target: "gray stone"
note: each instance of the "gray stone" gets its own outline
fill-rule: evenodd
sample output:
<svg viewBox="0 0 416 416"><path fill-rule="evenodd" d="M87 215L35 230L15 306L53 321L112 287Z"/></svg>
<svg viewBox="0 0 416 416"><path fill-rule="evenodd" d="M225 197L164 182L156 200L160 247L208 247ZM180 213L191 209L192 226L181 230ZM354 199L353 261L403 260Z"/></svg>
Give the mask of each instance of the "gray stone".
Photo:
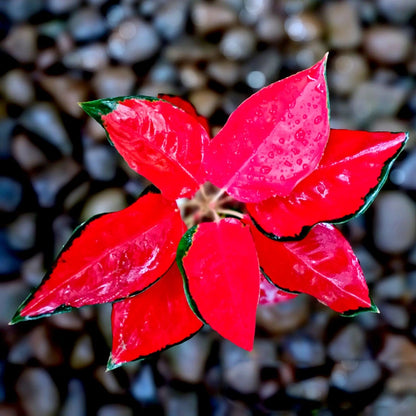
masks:
<svg viewBox="0 0 416 416"><path fill-rule="evenodd" d="M105 181L108 181L114 178L116 172L117 166L117 159L114 150L107 146L95 145L97 146L91 146L86 149L84 155L84 160L85 166L88 172L92 178Z"/></svg>
<svg viewBox="0 0 416 416"><path fill-rule="evenodd" d="M416 150L412 150L403 161L395 166L392 171L390 177L391 181L400 186L406 189L416 190L416 180L415 182L416 174Z"/></svg>
<svg viewBox="0 0 416 416"><path fill-rule="evenodd" d="M131 392L134 398L138 401L145 403L155 403L158 401L157 396L157 391L152 371L152 368L148 365L143 365L137 375L134 379L131 385Z"/></svg>
<svg viewBox="0 0 416 416"><path fill-rule="evenodd" d="M11 144L11 151L13 156L22 168L27 171L31 171L46 165L47 159L43 152L36 146L32 142L25 134L20 134L13 137Z"/></svg>
<svg viewBox="0 0 416 416"><path fill-rule="evenodd" d="M299 368L305 368L319 366L325 364L325 350L321 342L308 336L298 335L294 335L286 340L284 348L284 353L295 366Z"/></svg>
<svg viewBox="0 0 416 416"><path fill-rule="evenodd" d="M128 66L117 66L115 67L108 67L96 72L92 80L92 85L96 93L97 97L103 98L110 97L128 95L132 95L133 89L136 79L134 72Z"/></svg>
<svg viewBox="0 0 416 416"><path fill-rule="evenodd" d="M402 28L384 25L386 26L374 26L368 29L367 30L364 37L364 48L367 55L371 58L382 64L398 64L406 61L410 53L412 44L410 35Z"/></svg>
<svg viewBox="0 0 416 416"><path fill-rule="evenodd" d="M80 9L79 9L72 14L68 22L68 27L74 39L78 41L85 41L94 39L98 38L102 36L106 33L107 29L105 20L98 11L98 10L92 7L85 7Z"/></svg>
<svg viewBox="0 0 416 416"><path fill-rule="evenodd" d="M152 82L161 84L166 83L175 83L178 78L177 72L177 68L173 65L164 59L161 59L152 67L149 73L149 77Z"/></svg>
<svg viewBox="0 0 416 416"><path fill-rule="evenodd" d="M201 89L191 93L189 97L189 101L194 105L198 113L207 118L211 116L218 107L221 100L221 96L215 92L210 89Z"/></svg>
<svg viewBox="0 0 416 416"><path fill-rule="evenodd" d="M196 62L205 60L208 61L218 57L219 53L217 47L209 43L194 37L182 37L172 44L167 46L162 52L167 60L174 63L186 61L191 62Z"/></svg>
<svg viewBox="0 0 416 416"><path fill-rule="evenodd" d="M255 57L247 62L243 69L243 72L245 76L246 83L253 89L259 89L272 82L277 81L282 62L280 55L273 49L268 49L255 55Z"/></svg>
<svg viewBox="0 0 416 416"><path fill-rule="evenodd" d="M330 90L335 92L340 95L352 93L359 85L361 83L367 79L369 75L369 70L368 63L362 55L355 53L345 53L335 56L331 61L331 69L328 74L328 79Z"/></svg>
<svg viewBox="0 0 416 416"><path fill-rule="evenodd" d="M118 404L110 404L102 406L99 410L98 409L97 416L133 416L133 412L131 408L127 407L126 405Z"/></svg>
<svg viewBox="0 0 416 416"><path fill-rule="evenodd" d="M24 64L32 62L35 60L37 52L36 37L36 29L32 26L27 24L23 24L12 27L8 35L1 44L7 52L18 61Z"/></svg>
<svg viewBox="0 0 416 416"><path fill-rule="evenodd" d="M221 51L226 58L237 61L243 60L249 57L254 51L256 47L256 39L253 32L249 28L245 27L237 27L227 30L220 42L219 46Z"/></svg>
<svg viewBox="0 0 416 416"><path fill-rule="evenodd" d="M198 416L198 398L195 392L183 393L171 390L168 395L165 404L164 402L165 412L165 416L176 416L180 415L193 416Z"/></svg>
<svg viewBox="0 0 416 416"><path fill-rule="evenodd" d="M93 72L103 68L107 66L109 62L109 58L106 49L106 45L99 43L95 43L80 47L68 53L63 56L63 61L64 65L71 69L79 69Z"/></svg>
<svg viewBox="0 0 416 416"><path fill-rule="evenodd" d="M22 188L21 184L14 179L9 177L4 176L0 176L0 212L2 211L10 213L14 211L19 205L21 201L22 195Z"/></svg>
<svg viewBox="0 0 416 416"><path fill-rule="evenodd" d="M408 92L407 88L403 88L400 86L389 85L382 83L372 81L368 81L360 84L358 88L354 92L351 97L350 104L352 113L357 123L367 123L378 117L394 116L397 113L406 100Z"/></svg>
<svg viewBox="0 0 416 416"><path fill-rule="evenodd" d="M321 402L325 401L328 395L329 387L329 383L327 379L323 377L318 376L295 383L289 385L286 390L288 395L297 398L308 400L321 401Z"/></svg>
<svg viewBox="0 0 416 416"><path fill-rule="evenodd" d="M334 361L355 360L363 359L367 354L365 333L363 331L357 324L350 324L341 330L328 345L328 354Z"/></svg>
<svg viewBox="0 0 416 416"><path fill-rule="evenodd" d="M68 393L60 411L59 416L87 416L86 404L86 400L85 393L83 385L81 381L77 379L71 379L68 384Z"/></svg>
<svg viewBox="0 0 416 416"><path fill-rule="evenodd" d="M44 4L44 0L14 0L5 2L0 6L4 9L8 16L12 18L13 20L23 22L28 20L32 16L38 12L43 8Z"/></svg>
<svg viewBox="0 0 416 416"><path fill-rule="evenodd" d="M65 155L71 154L72 150L72 144L65 129L64 128L58 112L54 106L46 102L39 102L25 110L20 119L21 124L27 129L37 134L55 146Z"/></svg>
<svg viewBox="0 0 416 416"><path fill-rule="evenodd" d="M374 234L374 240L377 247L382 251L393 254L402 252L411 248L416 240L416 208L414 203L405 193L391 191L381 193L376 200L375 205Z"/></svg>
<svg viewBox="0 0 416 416"><path fill-rule="evenodd" d="M23 300L27 297L29 288L26 284L18 280L14 280L7 282L2 282L0 286L0 324L3 328L9 323L13 316L15 312ZM0 259L3 263L4 260L1 254L1 247L2 245L0 240ZM4 264L0 269L3 268L4 270Z"/></svg>
<svg viewBox="0 0 416 416"><path fill-rule="evenodd" d="M0 119L0 158L6 158L10 157L11 153L12 133L16 123L14 119L4 117L3 119Z"/></svg>
<svg viewBox="0 0 416 416"><path fill-rule="evenodd" d="M285 35L284 28L284 24L282 20L281 16L272 14L266 14L261 17L256 26L256 31L258 38L262 41L272 43L280 41Z"/></svg>
<svg viewBox="0 0 416 416"><path fill-rule="evenodd" d="M9 102L17 104L21 106L27 106L33 101L34 97L34 91L33 84L30 77L26 72L21 69L14 69L5 74L1 79L0 88L2 92Z"/></svg>
<svg viewBox="0 0 416 416"><path fill-rule="evenodd" d="M85 368L93 363L95 357L94 353L91 339L89 335L84 334L77 340L74 346L70 359L70 363L72 368L77 369Z"/></svg>
<svg viewBox="0 0 416 416"><path fill-rule="evenodd" d="M415 368L416 364L416 345L405 336L392 334L387 334L383 347L377 358L380 363L392 372L396 372L411 367Z"/></svg>
<svg viewBox="0 0 416 416"><path fill-rule="evenodd" d="M389 20L394 23L405 23L412 18L412 17L416 12L416 2L412 0L397 0L393 1L387 0L377 0L377 4L378 8L385 17Z"/></svg>
<svg viewBox="0 0 416 416"><path fill-rule="evenodd" d="M34 246L36 235L36 217L34 213L26 213L21 215L12 223L7 227L6 234L10 245L13 249L18 250L25 250L29 249Z"/></svg>
<svg viewBox="0 0 416 416"><path fill-rule="evenodd" d="M352 2L349 1L327 2L324 7L324 16L328 31L329 42L332 47L336 49L344 49L357 47L361 43L362 35L361 25L359 20L359 16L356 8Z"/></svg>
<svg viewBox="0 0 416 416"><path fill-rule="evenodd" d="M65 13L70 11L76 8L80 5L81 1L82 0L47 0L47 6L50 11L55 14Z"/></svg>
<svg viewBox="0 0 416 416"><path fill-rule="evenodd" d="M416 398L412 393L411 395L397 396L388 393L384 393L377 398L371 406L369 406L369 415L374 416L406 416L416 414Z"/></svg>
<svg viewBox="0 0 416 416"><path fill-rule="evenodd" d="M302 13L293 15L287 18L284 24L285 30L290 39L296 42L309 42L314 40L318 38L322 35L322 27L320 21L316 15L311 13Z"/></svg>
<svg viewBox="0 0 416 416"><path fill-rule="evenodd" d="M331 374L331 384L336 387L349 393L356 393L370 388L381 380L382 374L381 368L377 362L370 360L366 360L362 361L345 361L341 363L337 363L334 367Z"/></svg>
<svg viewBox="0 0 416 416"><path fill-rule="evenodd" d="M258 361L253 359L241 362L240 362L231 367L224 369L224 380L227 385L240 393L245 394L249 394L254 393L258 390L260 383L260 369Z"/></svg>
<svg viewBox="0 0 416 416"><path fill-rule="evenodd" d="M187 90L199 89L203 88L207 83L207 78L205 72L200 70L191 64L185 64L180 68L179 73L179 77L182 84Z"/></svg>
<svg viewBox="0 0 416 416"><path fill-rule="evenodd" d="M185 28L188 8L189 8L189 0L171 0L165 4L159 9L154 21L154 25L163 38L169 41L172 41L180 36L183 32Z"/></svg>
<svg viewBox="0 0 416 416"><path fill-rule="evenodd" d="M106 14L106 19L109 26L114 29L121 24L123 20L130 18L135 12L133 9L131 4L113 4L108 10Z"/></svg>
<svg viewBox="0 0 416 416"><path fill-rule="evenodd" d="M228 6L219 2L210 3L206 1L200 1L194 3L191 13L191 17L196 29L199 34L206 34L214 31L223 30L237 23L238 19L236 13Z"/></svg>
<svg viewBox="0 0 416 416"><path fill-rule="evenodd" d="M58 389L49 375L43 368L26 368L16 382L16 391L26 415L29 416L51 416L56 415L59 405L59 400Z"/></svg>
<svg viewBox="0 0 416 416"><path fill-rule="evenodd" d="M381 316L391 327L402 330L406 329L409 325L410 317L408 312L404 306L394 304L386 303L379 303L378 306L380 310Z"/></svg>
<svg viewBox="0 0 416 416"><path fill-rule="evenodd" d="M386 300L384 299L399 300L406 295L406 280L404 275L392 275L383 278L375 287L374 291L374 295L375 299L379 299Z"/></svg>
<svg viewBox="0 0 416 416"><path fill-rule="evenodd" d="M154 55L159 50L160 42L158 35L153 26L138 18L132 18L123 22L114 30L109 39L108 46L109 55L120 62L127 64L133 64L147 59Z"/></svg>
<svg viewBox="0 0 416 416"><path fill-rule="evenodd" d="M126 207L127 206L125 195L123 191L117 188L109 188L90 197L86 203L83 209L81 216L82 220L86 220L94 215L102 213L118 211Z"/></svg>
<svg viewBox="0 0 416 416"><path fill-rule="evenodd" d="M25 282L27 282L30 286L35 287L39 285L44 275L45 271L43 264L43 253L38 253L29 259L24 261L21 267L21 276Z"/></svg>
<svg viewBox="0 0 416 416"><path fill-rule="evenodd" d="M356 248L354 246L354 252L357 257L359 261L365 277L367 282L373 282L377 280L382 276L383 270L381 266L374 258L370 253L370 252L365 249L363 245Z"/></svg>
<svg viewBox="0 0 416 416"><path fill-rule="evenodd" d="M222 60L214 61L210 62L206 70L210 77L216 81L228 87L232 86L239 80L241 72L241 68L237 63L230 61L226 59L220 59Z"/></svg>

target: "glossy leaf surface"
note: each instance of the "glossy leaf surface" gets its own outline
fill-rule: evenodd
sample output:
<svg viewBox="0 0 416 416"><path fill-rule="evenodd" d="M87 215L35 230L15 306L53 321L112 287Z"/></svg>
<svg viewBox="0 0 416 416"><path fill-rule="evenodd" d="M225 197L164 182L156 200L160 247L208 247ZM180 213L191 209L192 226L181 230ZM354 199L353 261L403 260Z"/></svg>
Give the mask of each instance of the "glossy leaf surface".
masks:
<svg viewBox="0 0 416 416"><path fill-rule="evenodd" d="M207 132L196 117L164 100L148 97L119 97L114 99L99 100L81 104L82 108L100 122L104 127L113 144L131 168L151 181L156 187L160 189L166 198L173 199L192 196L199 187L201 183L205 182L205 174L202 165L204 154L204 150L209 140Z"/></svg>
<svg viewBox="0 0 416 416"><path fill-rule="evenodd" d="M224 127L210 143L206 159L206 167L208 178L215 185L224 189L237 200L244 202L259 202L275 195L286 196L293 190L297 183L313 171L321 159L329 134L329 121L325 73L326 57L314 66L262 89L242 103L231 115Z"/></svg>
<svg viewBox="0 0 416 416"><path fill-rule="evenodd" d="M39 287L21 306L13 322L30 319L87 305L114 301L145 289L153 283L168 270L174 260L177 245L185 229L176 203L165 199L161 194L147 193L129 207L121 211L102 215L80 226L58 257L51 272L47 274Z"/></svg>
<svg viewBox="0 0 416 416"><path fill-rule="evenodd" d="M252 225L252 230L259 257L260 265L269 279L280 288L288 291L306 293L313 296L321 302L338 312L347 312L363 309L374 310L368 292L368 288L358 261L350 245L340 232L333 226L329 224L317 224L303 240L291 242L281 242L273 240L265 236Z"/></svg>
<svg viewBox="0 0 416 416"><path fill-rule="evenodd" d="M281 290L267 280L261 272L260 279L260 288L259 305L269 305L278 303L286 301L294 298L298 295Z"/></svg>
<svg viewBox="0 0 416 416"><path fill-rule="evenodd" d="M166 94L158 94L158 98L162 99L180 108L198 120L199 123L204 127L207 132L211 131L210 130L208 122L206 118L198 114L195 108L192 104L185 100L180 97L172 95Z"/></svg>
<svg viewBox="0 0 416 416"><path fill-rule="evenodd" d="M108 364L109 370L127 362L144 358L187 339L200 330L203 324L195 315L189 306L184 292L181 274L175 262L167 273L150 288L136 296L114 303L112 313L112 323L113 343L111 357Z"/></svg>
<svg viewBox="0 0 416 416"><path fill-rule="evenodd" d="M248 211L259 227L272 238L295 239L303 237L317 222L343 222L363 212L374 199L387 177L390 167L402 149L407 137L405 133L370 132L341 130L331 130L330 138L322 160L316 170L296 186L290 195L285 198L277 197L271 198L258 204L247 204Z"/></svg>
<svg viewBox="0 0 416 416"><path fill-rule="evenodd" d="M178 248L178 260L184 276L187 294L190 304L202 319L221 335L243 348L248 350L252 349L254 337L256 311L259 295L259 267L254 244L249 228L236 219L228 218L218 222L202 223L188 231L184 236Z"/></svg>

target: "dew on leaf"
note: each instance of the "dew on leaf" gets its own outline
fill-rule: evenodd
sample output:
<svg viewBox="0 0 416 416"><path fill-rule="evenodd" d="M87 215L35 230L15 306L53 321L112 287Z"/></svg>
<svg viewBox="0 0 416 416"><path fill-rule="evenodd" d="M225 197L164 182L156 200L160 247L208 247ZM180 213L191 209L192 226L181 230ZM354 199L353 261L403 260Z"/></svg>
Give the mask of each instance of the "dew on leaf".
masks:
<svg viewBox="0 0 416 416"><path fill-rule="evenodd" d="M297 159L296 162L299 166L300 165L302 164L302 159Z"/></svg>
<svg viewBox="0 0 416 416"><path fill-rule="evenodd" d="M268 157L272 159L275 157L273 156L275 156L273 151L271 151L268 153Z"/></svg>
<svg viewBox="0 0 416 416"><path fill-rule="evenodd" d="M296 131L295 135L295 139L299 141L302 141L304 139L305 135L305 133L303 129L300 129Z"/></svg>
<svg viewBox="0 0 416 416"><path fill-rule="evenodd" d="M292 148L291 151L292 151L294 155L296 155L300 153L300 150L297 148Z"/></svg>
<svg viewBox="0 0 416 416"><path fill-rule="evenodd" d="M316 118L315 116L314 123L317 124L321 123L323 119L322 118L321 116L317 116Z"/></svg>
<svg viewBox="0 0 416 416"><path fill-rule="evenodd" d="M269 166L262 166L260 170L262 172L260 173L266 174L270 173L271 169L271 167Z"/></svg>
<svg viewBox="0 0 416 416"><path fill-rule="evenodd" d="M285 139L284 138L280 138L279 141L279 143L284 144L285 143Z"/></svg>
<svg viewBox="0 0 416 416"><path fill-rule="evenodd" d="M292 163L287 160L284 162L284 166L285 165L289 167L293 166L292 165Z"/></svg>

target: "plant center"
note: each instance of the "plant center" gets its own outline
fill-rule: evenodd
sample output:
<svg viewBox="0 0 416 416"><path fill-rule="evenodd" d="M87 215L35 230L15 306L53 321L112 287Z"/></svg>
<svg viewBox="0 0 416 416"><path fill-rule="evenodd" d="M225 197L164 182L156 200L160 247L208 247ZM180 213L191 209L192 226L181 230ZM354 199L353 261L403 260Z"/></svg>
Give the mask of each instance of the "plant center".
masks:
<svg viewBox="0 0 416 416"><path fill-rule="evenodd" d="M190 228L193 226L202 222L213 221L218 221L222 218L229 216L240 218L244 217L244 204L237 201L226 193L224 190L217 187L208 182L204 183L206 184L201 185L200 190L196 193L192 199L184 199L179 202L182 216L187 227Z"/></svg>

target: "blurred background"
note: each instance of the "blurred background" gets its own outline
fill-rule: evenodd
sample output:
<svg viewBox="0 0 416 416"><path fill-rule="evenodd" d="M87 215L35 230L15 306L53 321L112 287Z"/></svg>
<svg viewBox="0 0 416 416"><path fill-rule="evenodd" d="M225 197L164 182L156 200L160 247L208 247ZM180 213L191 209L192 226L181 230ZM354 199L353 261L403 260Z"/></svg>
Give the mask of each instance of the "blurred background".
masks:
<svg viewBox="0 0 416 416"><path fill-rule="evenodd" d="M0 416L31 416L236 415L416 415L416 156L414 129L416 125L416 0L315 1L311 0L0 0ZM77 225L94 214L121 209L134 200L147 183L131 171L106 140L101 126L81 112L77 102L98 98L135 94L155 95L160 92L176 94L190 100L216 131L240 102L265 85L314 64L330 50L328 69L332 128L409 131L411 138L374 205L361 217L341 227L360 260L380 314L364 314L352 319L342 318L306 295L291 301L259 309L255 349L248 354L209 330L147 362L134 363L107 373L105 369L111 343L109 304L11 326L7 326L18 305L42 278L44 271Z"/></svg>

